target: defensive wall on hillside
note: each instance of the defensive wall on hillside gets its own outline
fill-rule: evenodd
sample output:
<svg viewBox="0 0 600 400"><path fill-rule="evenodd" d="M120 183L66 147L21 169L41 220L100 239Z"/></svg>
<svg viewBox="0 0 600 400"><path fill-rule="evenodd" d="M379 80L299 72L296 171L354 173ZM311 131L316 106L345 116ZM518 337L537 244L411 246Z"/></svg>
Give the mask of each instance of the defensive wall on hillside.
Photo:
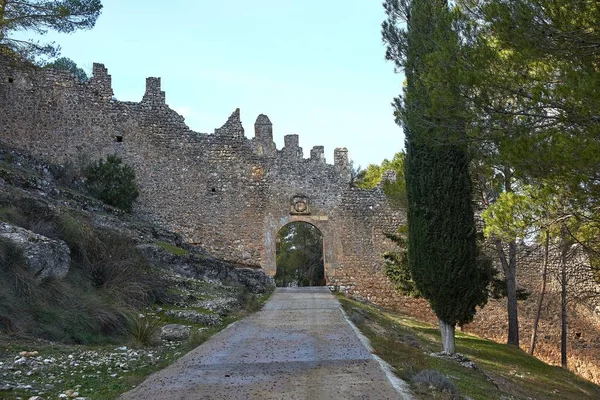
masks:
<svg viewBox="0 0 600 400"><path fill-rule="evenodd" d="M275 272L276 233L289 222L304 221L315 225L323 233L326 284L341 286L383 305L392 306L398 299L384 274L381 254L395 246L384 234L394 231L404 218L404 213L390 207L381 189L366 190L351 187L348 154L345 148L334 149L333 164L327 164L323 147L315 146L310 151L310 158L304 159L298 135L285 135L285 147L277 149L273 139L273 127L268 117L261 114L255 121L253 139L246 137L239 110L235 110L226 122L212 134L198 133L188 129L183 117L167 106L160 78L147 78L145 94L139 103L114 100L110 76L103 64L93 64L93 75L87 83L79 82L68 73L0 62L0 141L6 146L29 152L46 160L59 163L85 155L95 159L116 153L134 168L142 192L133 211L145 219L160 223L181 234L187 241L201 246L214 255L242 265L261 267L272 276Z"/></svg>

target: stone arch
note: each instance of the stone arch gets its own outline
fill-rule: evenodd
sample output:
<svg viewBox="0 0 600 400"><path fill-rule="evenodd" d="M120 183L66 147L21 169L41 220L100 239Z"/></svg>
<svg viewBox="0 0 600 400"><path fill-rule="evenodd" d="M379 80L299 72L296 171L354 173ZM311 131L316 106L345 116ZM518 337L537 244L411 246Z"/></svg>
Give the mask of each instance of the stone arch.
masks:
<svg viewBox="0 0 600 400"><path fill-rule="evenodd" d="M278 218L267 218L265 225L263 249L261 256L263 269L269 276L274 276L276 272L276 241L277 233L285 226L294 222L304 222L312 225L319 230L322 236L323 244L323 256L326 282L329 278L334 275L334 269L336 264L335 239L335 231L330 226L328 217L323 215L285 215Z"/></svg>

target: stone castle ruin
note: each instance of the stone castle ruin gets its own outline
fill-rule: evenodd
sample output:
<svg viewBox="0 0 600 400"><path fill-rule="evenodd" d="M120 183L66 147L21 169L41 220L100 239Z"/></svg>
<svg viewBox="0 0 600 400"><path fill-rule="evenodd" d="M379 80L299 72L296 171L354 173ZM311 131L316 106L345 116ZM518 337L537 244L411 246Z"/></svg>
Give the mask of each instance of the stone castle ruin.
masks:
<svg viewBox="0 0 600 400"><path fill-rule="evenodd" d="M276 233L286 224L297 221L307 222L318 228L323 235L325 272L327 285L338 286L383 305L390 305L399 299L384 274L381 253L394 249L394 244L384 235L394 231L404 218L404 213L391 208L381 188L368 190L351 187L348 153L345 148L334 149L333 165L326 163L324 148L317 145L310 150L310 158L304 159L298 135L285 135L283 149L277 149L273 139L273 125L266 115L259 115L254 126L254 138L247 138L241 122L239 109L234 111L224 125L210 134L193 132L184 122L184 118L167 105L160 78L147 78L145 94L139 103L114 100L110 76L103 64L93 64L93 75L88 82L80 82L68 73L0 62L0 142L5 146L25 151L48 161L62 163L85 155L94 160L115 153L135 169L141 194L134 209L136 214L148 220L162 224L179 233L189 242L201 246L215 256L245 266L261 267L268 274L275 275Z"/></svg>
<svg viewBox="0 0 600 400"><path fill-rule="evenodd" d="M345 148L335 149L333 165L327 164L323 147L315 146L310 152L310 158L304 159L298 135L286 135L284 148L278 150L273 140L273 127L267 115L259 115L254 126L254 138L247 138L237 109L214 134L198 133L189 129L181 116L167 105L160 78L147 78L145 94L139 103L114 100L110 74L102 64L94 64L92 79L81 83L68 73L12 64L0 58L0 145L28 152L39 158L59 163L85 156L96 159L115 153L135 169L141 194L133 210L138 216L178 232L189 242L200 246L215 256L244 266L261 268L270 275L275 275L276 239L278 231L289 222L302 221L314 225L322 233L326 281L329 286L336 286L386 307L391 307L435 323L435 319L426 300L401 297L394 291L383 270L382 252L396 249L386 236L404 222L404 211L392 209L381 188L367 190L351 187L348 154ZM575 372L600 383L600 372L596 362L600 347L597 337L600 287L590 278L589 264L569 270L570 292L591 294L585 305L594 311L571 310L569 346ZM551 272L547 306L543 309L538 353L543 360L556 362L559 325L558 288ZM478 314L468 330L504 342L506 330L506 301L490 299L485 312ZM530 256L520 252L518 282L533 293L539 289L541 256L537 253ZM522 338L527 337L537 296L519 304Z"/></svg>

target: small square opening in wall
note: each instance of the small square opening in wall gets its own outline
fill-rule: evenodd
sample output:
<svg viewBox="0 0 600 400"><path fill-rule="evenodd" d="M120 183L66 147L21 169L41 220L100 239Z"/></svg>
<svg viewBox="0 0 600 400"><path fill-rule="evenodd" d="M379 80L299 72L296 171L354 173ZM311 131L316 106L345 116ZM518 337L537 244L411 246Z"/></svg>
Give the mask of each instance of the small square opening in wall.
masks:
<svg viewBox="0 0 600 400"><path fill-rule="evenodd" d="M123 140L123 136L118 135L115 137L115 141L119 143L121 143Z"/></svg>
<svg viewBox="0 0 600 400"><path fill-rule="evenodd" d="M213 187L211 190L211 192L215 193L216 192L216 188Z"/></svg>
<svg viewBox="0 0 600 400"><path fill-rule="evenodd" d="M9 83L13 83L14 81L15 80L11 77L9 77L8 80Z"/></svg>

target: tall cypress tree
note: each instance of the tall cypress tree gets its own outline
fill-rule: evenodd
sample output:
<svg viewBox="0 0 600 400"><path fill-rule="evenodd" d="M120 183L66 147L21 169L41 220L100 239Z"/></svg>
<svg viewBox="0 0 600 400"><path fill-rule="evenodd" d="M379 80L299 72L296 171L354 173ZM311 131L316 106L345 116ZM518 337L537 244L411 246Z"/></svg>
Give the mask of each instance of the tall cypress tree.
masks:
<svg viewBox="0 0 600 400"><path fill-rule="evenodd" d="M406 80L403 98L395 100L397 122L403 124L406 141L405 171L408 201L408 262L414 280L421 294L428 299L439 320L444 352L453 354L455 325L470 322L474 317L476 307L487 302L488 273L477 264L476 232L473 216L468 152L465 129L466 107L459 94L460 74L460 41L452 26L452 15L445 0L387 0L383 3L388 17L382 26L383 39L388 45L386 57L405 70ZM406 30L400 27L400 22L406 22Z"/></svg>

